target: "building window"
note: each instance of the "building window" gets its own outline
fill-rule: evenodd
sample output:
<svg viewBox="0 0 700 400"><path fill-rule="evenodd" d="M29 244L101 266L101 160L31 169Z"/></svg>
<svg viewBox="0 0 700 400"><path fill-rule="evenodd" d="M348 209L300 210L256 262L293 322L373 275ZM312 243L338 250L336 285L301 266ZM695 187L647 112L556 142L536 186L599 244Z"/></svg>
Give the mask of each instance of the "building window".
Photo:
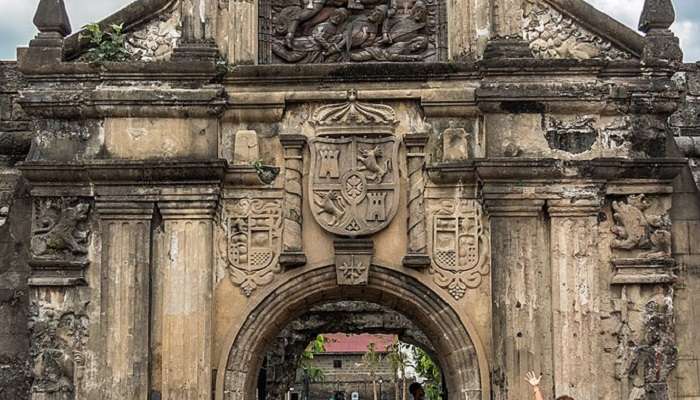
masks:
<svg viewBox="0 0 700 400"><path fill-rule="evenodd" d="M341 369L342 367L342 360L334 360L333 363L333 367L337 369Z"/></svg>

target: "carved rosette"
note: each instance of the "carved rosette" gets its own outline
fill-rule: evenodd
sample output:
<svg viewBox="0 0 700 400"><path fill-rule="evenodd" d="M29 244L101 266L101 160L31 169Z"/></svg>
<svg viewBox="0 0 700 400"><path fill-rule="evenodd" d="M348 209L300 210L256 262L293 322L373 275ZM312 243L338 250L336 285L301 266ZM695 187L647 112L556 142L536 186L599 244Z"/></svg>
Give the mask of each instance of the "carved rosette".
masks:
<svg viewBox="0 0 700 400"><path fill-rule="evenodd" d="M630 59L631 55L617 48L609 41L583 28L570 17L563 14L542 0L527 0L524 9L523 38L530 43L530 47L536 57L547 59L576 59L580 60L593 59L618 60Z"/></svg>
<svg viewBox="0 0 700 400"><path fill-rule="evenodd" d="M474 289L480 286L484 277L488 275L490 271L489 253L490 243L487 230L484 225L484 218L481 206L476 200L459 199L457 200L443 200L438 208L432 214L432 249L433 259L430 271L433 275L435 283L445 289L457 300L463 298L468 289Z"/></svg>
<svg viewBox="0 0 700 400"><path fill-rule="evenodd" d="M282 211L282 200L275 199L245 198L234 201L222 214L220 223L224 234L218 241L218 249L220 257L224 260L229 277L235 285L240 287L243 294L249 297L257 288L271 283L275 273L280 271L278 262L281 250L283 218Z"/></svg>
<svg viewBox="0 0 700 400"><path fill-rule="evenodd" d="M33 381L32 392L45 394L60 393L62 399L74 399L76 388L83 377L86 363L86 349L88 337L88 329L89 323L85 308L86 304L73 304L69 302L57 304L49 303L42 300L33 300L30 305L29 326L31 334L31 349Z"/></svg>

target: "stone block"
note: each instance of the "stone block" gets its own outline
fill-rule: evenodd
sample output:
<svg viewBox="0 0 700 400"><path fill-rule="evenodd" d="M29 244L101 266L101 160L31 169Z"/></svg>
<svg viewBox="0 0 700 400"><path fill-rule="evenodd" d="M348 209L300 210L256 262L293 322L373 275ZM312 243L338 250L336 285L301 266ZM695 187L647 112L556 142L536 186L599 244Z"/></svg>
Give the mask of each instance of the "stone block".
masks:
<svg viewBox="0 0 700 400"><path fill-rule="evenodd" d="M688 221L677 221L672 228L672 235L673 253L674 255L685 254L689 254L690 251L690 247L688 231Z"/></svg>
<svg viewBox="0 0 700 400"><path fill-rule="evenodd" d="M688 223L688 231L690 254L695 255L700 255L700 221L696 220L697 221L692 221Z"/></svg>

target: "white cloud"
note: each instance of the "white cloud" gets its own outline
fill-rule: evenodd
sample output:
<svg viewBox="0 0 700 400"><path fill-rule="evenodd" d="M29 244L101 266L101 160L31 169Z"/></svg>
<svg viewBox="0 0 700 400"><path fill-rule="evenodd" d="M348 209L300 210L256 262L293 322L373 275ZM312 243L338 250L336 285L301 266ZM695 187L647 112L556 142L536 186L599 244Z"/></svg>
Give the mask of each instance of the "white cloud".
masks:
<svg viewBox="0 0 700 400"><path fill-rule="evenodd" d="M644 0L588 0L589 3L595 7L611 16L630 27L636 30L643 6Z"/></svg>

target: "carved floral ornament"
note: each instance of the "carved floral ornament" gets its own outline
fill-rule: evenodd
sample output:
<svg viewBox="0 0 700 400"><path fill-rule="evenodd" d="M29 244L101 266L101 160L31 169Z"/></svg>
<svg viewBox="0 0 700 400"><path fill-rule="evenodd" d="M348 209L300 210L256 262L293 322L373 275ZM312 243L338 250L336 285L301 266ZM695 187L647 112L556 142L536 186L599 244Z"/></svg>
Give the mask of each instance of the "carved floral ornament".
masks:
<svg viewBox="0 0 700 400"><path fill-rule="evenodd" d="M530 43L530 47L536 57L540 58L559 59L567 58L580 60L593 59L618 60L629 59L631 55L618 49L609 41L579 26L572 18L561 13L542 0L527 0L524 6L523 38Z"/></svg>
<svg viewBox="0 0 700 400"><path fill-rule="evenodd" d="M259 4L261 38L260 51L260 63L326 63L349 62L406 62L437 61L444 58L444 46L440 42L445 40L445 1L435 0L262 0Z"/></svg>
<svg viewBox="0 0 700 400"><path fill-rule="evenodd" d="M490 273L490 263L489 256L490 242L484 222L484 218L480 204L476 200L458 199L456 200L443 200L437 208L432 212L432 249L433 259L430 271L438 285L446 290L457 300L461 299L466 293L467 289L474 289L480 286L484 277Z"/></svg>

